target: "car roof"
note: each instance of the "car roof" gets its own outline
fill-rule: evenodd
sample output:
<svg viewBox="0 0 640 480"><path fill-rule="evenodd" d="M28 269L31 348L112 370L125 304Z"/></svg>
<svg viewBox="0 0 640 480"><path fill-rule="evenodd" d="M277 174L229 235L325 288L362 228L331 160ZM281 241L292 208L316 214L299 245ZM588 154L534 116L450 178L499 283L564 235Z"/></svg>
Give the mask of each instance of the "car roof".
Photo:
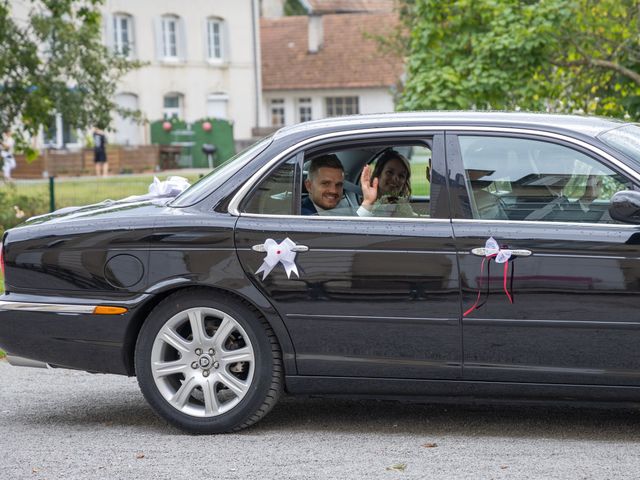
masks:
<svg viewBox="0 0 640 480"><path fill-rule="evenodd" d="M469 111L427 111L423 112L400 112L380 114L368 114L337 117L311 121L283 128L275 134L278 139L290 136L303 136L333 131L364 128L381 127L416 126L420 125L427 126L433 125L442 126L485 126L530 128L540 130L560 132L573 132L588 136L594 137L603 132L630 123L617 119L593 116L521 112Z"/></svg>

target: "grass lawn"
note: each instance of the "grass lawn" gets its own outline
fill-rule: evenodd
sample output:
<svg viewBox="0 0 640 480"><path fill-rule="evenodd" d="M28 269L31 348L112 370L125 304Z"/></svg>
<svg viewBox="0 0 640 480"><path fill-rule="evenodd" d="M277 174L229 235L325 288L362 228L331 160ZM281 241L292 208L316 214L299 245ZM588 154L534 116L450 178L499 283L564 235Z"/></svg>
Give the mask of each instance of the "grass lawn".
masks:
<svg viewBox="0 0 640 480"><path fill-rule="evenodd" d="M146 174L142 175L120 175L103 178L95 177L84 177L56 178L54 183L55 203L55 209L71 206L81 206L100 202L107 199L117 200L132 195L139 195L148 193L149 185L153 182L154 174ZM16 189L19 194L49 199L49 179L25 180L15 182ZM179 174L188 179L191 184L195 183L205 171L191 171ZM167 173L155 174L161 180L167 180Z"/></svg>

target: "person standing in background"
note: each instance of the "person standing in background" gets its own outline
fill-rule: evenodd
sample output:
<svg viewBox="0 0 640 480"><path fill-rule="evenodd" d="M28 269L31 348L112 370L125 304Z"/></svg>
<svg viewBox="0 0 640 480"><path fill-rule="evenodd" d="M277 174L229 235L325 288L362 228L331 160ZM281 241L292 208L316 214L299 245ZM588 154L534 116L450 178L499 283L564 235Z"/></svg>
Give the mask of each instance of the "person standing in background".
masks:
<svg viewBox="0 0 640 480"><path fill-rule="evenodd" d="M102 176L106 177L108 174L108 163L106 151L106 137L103 130L95 126L93 131L94 153L94 159L96 174L96 176Z"/></svg>
<svg viewBox="0 0 640 480"><path fill-rule="evenodd" d="M2 147L0 153L3 161L2 168L4 179L8 181L12 180L11 171L17 166L16 161L14 155L15 139L14 139L11 131L6 131L3 136L2 143Z"/></svg>

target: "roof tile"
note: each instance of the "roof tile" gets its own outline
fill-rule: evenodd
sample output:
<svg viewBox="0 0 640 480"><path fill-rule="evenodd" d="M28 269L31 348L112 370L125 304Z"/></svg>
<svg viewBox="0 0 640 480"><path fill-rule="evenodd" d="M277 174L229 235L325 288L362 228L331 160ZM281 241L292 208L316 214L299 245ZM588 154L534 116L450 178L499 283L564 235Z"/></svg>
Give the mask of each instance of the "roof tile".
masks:
<svg viewBox="0 0 640 480"><path fill-rule="evenodd" d="M315 89L340 88L359 88L391 86L398 82L403 68L403 62L399 55L382 51L374 35L387 35L399 26L398 16L394 13L374 14L360 14L338 14L322 16L324 39L322 48L316 53L308 53L308 16L294 16L275 19L261 19L262 80L264 90Z"/></svg>
<svg viewBox="0 0 640 480"><path fill-rule="evenodd" d="M395 5L395 0L307 0L313 12L318 13L373 12L393 12Z"/></svg>

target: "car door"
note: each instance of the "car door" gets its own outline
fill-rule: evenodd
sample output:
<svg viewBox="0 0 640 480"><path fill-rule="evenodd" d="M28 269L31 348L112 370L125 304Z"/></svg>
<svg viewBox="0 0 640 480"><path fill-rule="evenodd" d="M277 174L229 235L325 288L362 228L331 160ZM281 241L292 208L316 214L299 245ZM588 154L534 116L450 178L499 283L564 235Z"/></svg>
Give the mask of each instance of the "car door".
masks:
<svg viewBox="0 0 640 480"><path fill-rule="evenodd" d="M254 285L268 297L285 322L295 348L298 375L316 375L435 379L458 379L461 372L461 339L460 335L458 274L447 202L441 172L445 169L443 135L431 132L420 135L384 138L384 133L379 130L372 135L344 136L330 144L313 142L283 161L276 161L272 169L260 179L243 204L236 229L236 245L241 264ZM378 150L395 146L406 148L427 150L431 156L432 170L429 209L408 218L392 218L345 216L303 216L299 215L304 172L300 171L304 161L313 156L313 149L336 153L345 166L347 185L357 183L363 164L357 160L366 149ZM281 262L272 269L261 269L267 257L263 247L270 240L282 246L285 239L291 240L289 247L296 251L294 262L289 262L289 274ZM415 171L423 180L429 159L425 155ZM415 205L416 210L424 207L425 195L419 195ZM354 195L345 189L346 197Z"/></svg>
<svg viewBox="0 0 640 480"><path fill-rule="evenodd" d="M635 187L623 165L603 152L561 135L520 135L509 133L469 132L448 133L447 147L451 176L458 180L451 193L455 207L453 225L459 259L463 309L464 378L469 380L606 385L640 385L640 375L638 295L640 288L639 227L614 223L607 211L609 198L617 191ZM496 263L497 257L488 260L487 241L493 238L502 250L512 250L512 257L505 263Z"/></svg>

